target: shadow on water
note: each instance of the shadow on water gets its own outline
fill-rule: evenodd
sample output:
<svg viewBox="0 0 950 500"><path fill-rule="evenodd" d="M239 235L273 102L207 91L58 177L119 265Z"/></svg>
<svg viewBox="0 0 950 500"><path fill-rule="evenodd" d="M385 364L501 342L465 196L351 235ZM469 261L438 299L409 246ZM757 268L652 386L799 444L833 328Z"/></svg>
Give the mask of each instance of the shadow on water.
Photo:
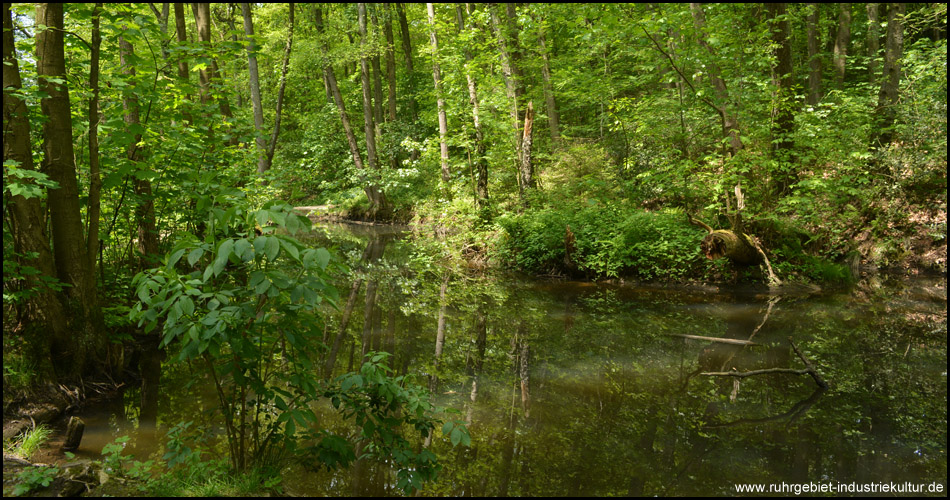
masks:
<svg viewBox="0 0 950 500"><path fill-rule="evenodd" d="M348 283L337 284L342 293L339 310L328 310L323 372L333 376L355 368L366 351L390 351L390 367L430 387L437 404L456 409L471 429L472 447L454 449L439 435L428 444L445 464L437 482L426 487L425 495L734 495L736 484L913 482L946 482L946 280L920 279L868 285L849 290L772 295L760 288L643 286L538 280L512 275L475 279L415 269L407 264L413 249L403 227L332 225L315 234L314 243L333 246L354 268ZM114 407L93 410L103 418L88 418L87 433L98 436L167 431L170 426L202 415L205 423L213 422L214 398L198 383L182 395L183 382L193 375L166 362L160 385L150 374L141 389ZM305 495L399 495L390 466L362 461L350 470L329 472L292 464L284 473L286 493ZM133 437L141 454L157 453L161 439ZM788 373L807 369L806 358L831 388L823 390L809 374ZM327 426L346 432L325 410ZM754 371L766 372L741 378L730 374ZM158 363L151 358L142 365L151 369Z"/></svg>

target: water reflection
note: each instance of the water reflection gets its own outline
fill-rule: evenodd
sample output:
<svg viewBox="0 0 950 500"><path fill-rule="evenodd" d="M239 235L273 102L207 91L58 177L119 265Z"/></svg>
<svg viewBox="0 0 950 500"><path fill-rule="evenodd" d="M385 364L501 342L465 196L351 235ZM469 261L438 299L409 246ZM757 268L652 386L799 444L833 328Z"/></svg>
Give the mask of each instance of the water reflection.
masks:
<svg viewBox="0 0 950 500"><path fill-rule="evenodd" d="M429 445L445 464L438 481L421 493L428 495L734 495L736 483L912 481L926 483L946 478L946 281L922 279L833 292L771 296L756 288L671 287L537 281L521 276L477 280L438 272L420 272L405 265L413 250L398 231L328 227L329 240L356 270L351 282L338 285L348 296L327 322L324 374L335 375L358 366L360 355L369 351L391 351L390 365L399 374L413 374L417 383L430 384L437 404L456 409L471 428L472 448L454 449L438 436ZM390 466L361 461L352 470L328 472L293 464L283 477L286 493L305 495L398 495ZM185 370L163 373L156 419L160 429L212 412L214 401L182 397L174 391L193 376ZM701 375L710 372L805 368L791 347L790 338L832 386L823 391L810 376L776 373L741 378ZM343 434L354 432L323 410L324 424ZM682 335L731 339L757 344L741 345L687 338ZM143 405L140 419L152 412ZM106 432L123 432L115 424Z"/></svg>

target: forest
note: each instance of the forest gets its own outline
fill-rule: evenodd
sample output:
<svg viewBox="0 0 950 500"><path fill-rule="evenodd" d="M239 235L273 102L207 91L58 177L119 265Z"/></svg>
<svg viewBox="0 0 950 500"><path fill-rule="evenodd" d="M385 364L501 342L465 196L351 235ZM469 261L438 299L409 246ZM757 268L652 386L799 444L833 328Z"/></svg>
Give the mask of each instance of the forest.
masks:
<svg viewBox="0 0 950 500"><path fill-rule="evenodd" d="M772 482L914 480L946 483L947 5L941 3L585 4L4 3L3 8L3 343L4 495L60 494L133 495L733 495L732 484L774 478ZM737 462L725 477L714 466L751 447L761 453L757 466Z"/></svg>

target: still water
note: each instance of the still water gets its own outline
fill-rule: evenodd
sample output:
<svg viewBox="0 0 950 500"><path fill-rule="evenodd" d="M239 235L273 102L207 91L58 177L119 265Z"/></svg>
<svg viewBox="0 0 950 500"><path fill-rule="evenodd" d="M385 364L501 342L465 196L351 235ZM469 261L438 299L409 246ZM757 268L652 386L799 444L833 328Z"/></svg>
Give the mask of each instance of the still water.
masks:
<svg viewBox="0 0 950 500"><path fill-rule="evenodd" d="M540 280L514 275L479 278L446 272L413 247L404 228L334 225L316 231L313 243L334 247L363 277L346 330L338 339L342 311L329 312L324 342L339 345L331 365L336 375L359 366L362 349L392 352L390 364L398 374L415 374L419 383L433 388L435 402L469 423L471 448L454 448L440 436L430 446L444 465L437 482L427 485L422 495L510 496L517 495L735 495L737 484L771 485L827 484L833 487L895 483L947 487L947 294L945 277L889 281L872 279L850 289L820 290L802 287L775 295L759 287L712 286L678 287ZM130 435L127 451L141 460L162 455L165 432L175 423L191 420L214 431L217 401L211 385L170 358L164 363L156 391L142 407L142 390L133 387L111 405L86 410L87 434L77 455L95 457L115 436ZM297 464L284 470L283 488L290 495L400 495L391 467L375 463L333 473ZM806 368L791 343L799 347L831 388L824 390L808 375L773 373L740 378L703 373ZM756 345L735 345L688 338L684 335L744 340ZM342 310L352 283L338 285ZM328 424L345 433L345 424L328 420Z"/></svg>

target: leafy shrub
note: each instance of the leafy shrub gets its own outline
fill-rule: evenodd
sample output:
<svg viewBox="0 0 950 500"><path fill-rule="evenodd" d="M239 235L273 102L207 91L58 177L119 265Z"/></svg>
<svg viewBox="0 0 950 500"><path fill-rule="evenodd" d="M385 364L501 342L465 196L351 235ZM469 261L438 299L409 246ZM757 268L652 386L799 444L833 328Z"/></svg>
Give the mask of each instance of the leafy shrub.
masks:
<svg viewBox="0 0 950 500"><path fill-rule="evenodd" d="M360 374L350 374L329 382L315 374L320 354L328 348L322 343L322 315L319 308L325 300L335 302L338 295L329 282L332 256L325 248L308 248L288 234L311 227L308 218L294 214L289 204L273 202L256 211L240 203L227 208L212 208L203 240L186 234L165 258L163 266L140 273L134 280L139 301L129 315L150 331L161 325L161 345L180 344L180 361L201 360L215 384L224 421L232 470L243 473L255 467L273 465L284 453L296 451L299 435L341 443L336 437L322 434L311 403L327 397L348 417L355 416L363 431L360 440L369 443L380 459L393 460L411 480L410 489L435 476L438 466L431 453L412 454L411 446L397 432L405 425L426 437L437 424L425 393L399 378L394 379L380 363L384 356L374 356L363 365ZM329 466L347 465L356 454L344 452L325 463ZM371 404L345 404L368 399ZM176 456L188 455L181 447ZM329 460L324 453L316 457Z"/></svg>
<svg viewBox="0 0 950 500"><path fill-rule="evenodd" d="M687 223L682 212L672 210L657 212L618 208L614 205L605 205L593 200L582 206L573 205L555 209L528 211L522 215L498 219L506 234L502 247L503 256L513 266L526 271L539 273L565 271L565 237L568 225L574 236L576 252L572 258L578 269L594 277L631 276L643 279L681 279L692 273L703 273L705 265L699 251L701 232Z"/></svg>

